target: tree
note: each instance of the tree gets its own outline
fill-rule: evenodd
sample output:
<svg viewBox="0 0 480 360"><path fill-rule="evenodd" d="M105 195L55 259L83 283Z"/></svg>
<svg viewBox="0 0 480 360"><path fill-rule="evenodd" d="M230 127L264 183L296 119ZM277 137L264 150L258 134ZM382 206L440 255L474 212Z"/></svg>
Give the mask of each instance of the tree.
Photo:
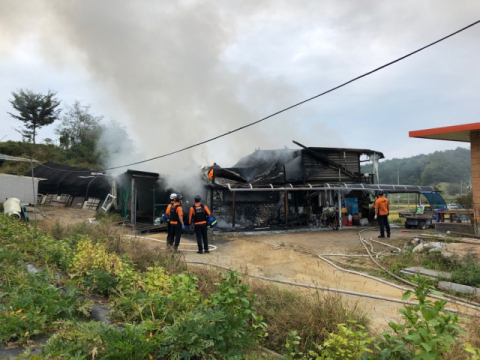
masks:
<svg viewBox="0 0 480 360"><path fill-rule="evenodd" d="M82 105L80 101L75 101L72 106L67 106L67 110L62 117L61 123L56 127L55 132L59 137L60 147L66 150L65 153L67 159L83 166L92 166L96 167L100 165L99 155L96 150L97 144L101 135L103 127L102 123L103 117L92 114L90 109L90 105Z"/></svg>
<svg viewBox="0 0 480 360"><path fill-rule="evenodd" d="M9 101L18 114L7 113L12 116L12 117L23 122L24 123L23 128L17 131L22 134L23 138L35 144L36 140L37 130L44 126L52 124L58 117L61 110L57 109L61 102L55 98L56 92L49 91L47 95L32 92L34 91L21 89L16 92L12 92L13 99Z"/></svg>
<svg viewBox="0 0 480 360"><path fill-rule="evenodd" d="M63 116L61 122L54 131L59 137L60 146L65 149L69 149L81 146L86 146L92 148L92 153L99 138L102 126L101 123L103 116L96 116L90 113L90 105L82 105L80 101L75 101L73 106L67 106L67 111Z"/></svg>

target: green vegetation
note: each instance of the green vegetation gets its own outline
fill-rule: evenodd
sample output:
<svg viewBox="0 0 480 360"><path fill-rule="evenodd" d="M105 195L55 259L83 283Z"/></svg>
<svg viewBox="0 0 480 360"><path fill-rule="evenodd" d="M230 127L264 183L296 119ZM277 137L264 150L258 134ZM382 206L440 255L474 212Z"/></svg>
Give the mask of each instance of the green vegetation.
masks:
<svg viewBox="0 0 480 360"><path fill-rule="evenodd" d="M439 252L414 253L410 251L394 256L381 258L383 264L388 266L389 270L397 275L401 276L400 271L405 268L416 266L420 266L427 269L450 272L452 275L451 281L460 284L478 287L480 287L480 263L476 257L471 254L460 260L457 258L447 259L442 257Z"/></svg>
<svg viewBox="0 0 480 360"><path fill-rule="evenodd" d="M16 130L21 134L23 139L36 144L36 137L38 129L51 124L57 119L60 113L60 109L57 109L60 103L55 97L56 93L50 91L45 95L28 90L19 89L18 92L12 92L13 99L9 101L16 112L16 114L9 113L9 115L23 123L23 129Z"/></svg>
<svg viewBox="0 0 480 360"><path fill-rule="evenodd" d="M33 158L41 163L49 161L74 166L95 169L101 169L107 166L107 162L110 157L123 153L127 148L129 152L134 151L135 147L133 142L128 135L126 128L113 120L105 122L102 116L98 116L92 113L89 106L83 105L76 100L72 106L66 106L55 131L59 138L55 140L49 139L44 139L43 143L33 143L34 138L33 131L39 128L40 121L29 133L23 136L25 141L12 141L0 142L0 154L28 158L34 154ZM23 175L30 170L30 164L23 162L6 162L0 165L0 172ZM42 122L43 126L53 123L51 116L48 123ZM60 116L57 111L56 116Z"/></svg>
<svg viewBox="0 0 480 360"><path fill-rule="evenodd" d="M149 250L136 241L123 238L107 216L95 226L74 226L66 228L56 224L46 231L30 229L27 224L0 215L0 334L0 341L21 344L33 344L37 335L44 334L50 337L38 356L24 354L32 359L260 359L255 349L259 344L283 354L285 359L440 359L450 352L465 355L467 350L474 358L478 345L478 338L469 338L471 344L465 349L459 338L461 333L457 316L445 311L445 300L433 302L426 297L434 290L421 278L416 278L419 286L415 293L416 305L407 305L401 312L405 321L390 324L391 331L377 338L369 331L367 318L354 306L349 306L340 295L322 295L317 292L309 294L253 280L234 271L223 272L197 267L188 272L180 254ZM88 317L93 303L86 298L90 294L105 295L110 309L111 325L93 321ZM42 270L36 273L27 272L27 264L33 264Z"/></svg>
<svg viewBox="0 0 480 360"><path fill-rule="evenodd" d="M460 329L459 324L458 314L453 314L445 311L446 300L440 300L432 301L427 298L428 294L442 295L437 292L421 278L419 274L416 274L415 281L418 286L414 291L408 291L404 293L403 300L407 300L414 294L413 300L417 301L418 305L406 305L400 312L406 324L397 324L391 321L389 325L393 331L389 331L382 333L385 341L377 346L381 351L377 359L429 359L440 360L443 356L451 351L451 346L459 342L458 337L465 333Z"/></svg>
<svg viewBox="0 0 480 360"><path fill-rule="evenodd" d="M456 185L450 185L442 189L453 196L460 193L460 184L463 180L464 190L466 185L470 183L471 176L470 151L467 149L458 147L454 150L437 151L430 154L423 154L407 158L386 160L379 163L379 171L380 183L389 184L397 184L398 180L400 184L423 185L436 185L443 182ZM372 164L367 164L362 166L362 171L368 173L372 173Z"/></svg>

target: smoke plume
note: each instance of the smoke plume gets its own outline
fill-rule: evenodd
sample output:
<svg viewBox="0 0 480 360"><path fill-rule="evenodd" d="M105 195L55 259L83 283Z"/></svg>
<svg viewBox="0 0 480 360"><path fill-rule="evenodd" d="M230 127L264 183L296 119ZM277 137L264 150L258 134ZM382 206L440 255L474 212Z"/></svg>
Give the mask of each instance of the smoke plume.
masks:
<svg viewBox="0 0 480 360"><path fill-rule="evenodd" d="M416 12L417 2L412 1L407 3L366 1L345 6L326 1L307 1L301 4L278 0L258 2L251 0L224 2L210 0L152 1L83 0L79 1L49 0L24 1L20 0L3 0L0 5L1 53L7 53L19 42L27 40L35 42L41 56L61 67L73 63L87 70L93 85L100 86L108 92L111 104L125 114L124 122L138 149L134 157L130 148L118 158L110 159L111 166L131 162L170 152L217 135L263 117L338 83L339 75L343 81L362 70L391 59L391 53L400 54L411 45L405 42L391 41L392 35L409 40L419 35L415 27L401 27L405 22L425 25L422 35L428 32L438 34L438 26L426 26L433 21L455 28L450 22L463 20L460 7L445 1L433 2ZM353 86L350 94L339 91L327 99L297 108L259 125L208 144L137 168L189 179L188 173L214 161L222 166L231 166L242 156L253 152L255 148L268 149L282 148L294 139L311 146L346 146L336 134L341 132L352 133L353 129L339 129L337 122L356 113L368 118L367 110L358 105L369 94L362 88ZM250 30L252 35L263 23L268 23L264 43L240 36ZM398 74L391 70L385 81L374 82L369 91L381 93L385 83L393 83ZM309 79L309 73L297 71L304 66L322 74L322 84ZM304 86L301 90L279 75L289 71L290 77ZM371 147L373 141L359 137L354 147ZM252 42L252 47L238 47L239 40ZM107 144L117 140L107 134L103 138ZM283 43L293 48L280 52ZM270 55L268 65L262 63L266 54ZM311 27L310 31L298 31L304 25ZM308 46L293 49L304 41ZM302 39L289 38L301 33ZM362 57L352 57L351 54L366 54ZM331 117L333 108L340 109ZM288 60L281 57L290 52ZM239 49L250 49L248 54Z"/></svg>

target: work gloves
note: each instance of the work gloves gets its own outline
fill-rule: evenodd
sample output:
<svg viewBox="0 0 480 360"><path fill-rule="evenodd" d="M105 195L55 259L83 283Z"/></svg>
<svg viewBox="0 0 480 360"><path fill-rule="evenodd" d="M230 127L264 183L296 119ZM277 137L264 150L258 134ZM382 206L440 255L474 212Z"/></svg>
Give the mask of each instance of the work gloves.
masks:
<svg viewBox="0 0 480 360"><path fill-rule="evenodd" d="M182 230L185 230L185 226L186 225L182 224Z"/></svg>
<svg viewBox="0 0 480 360"><path fill-rule="evenodd" d="M189 227L189 229L193 231L194 230L194 226L192 223Z"/></svg>

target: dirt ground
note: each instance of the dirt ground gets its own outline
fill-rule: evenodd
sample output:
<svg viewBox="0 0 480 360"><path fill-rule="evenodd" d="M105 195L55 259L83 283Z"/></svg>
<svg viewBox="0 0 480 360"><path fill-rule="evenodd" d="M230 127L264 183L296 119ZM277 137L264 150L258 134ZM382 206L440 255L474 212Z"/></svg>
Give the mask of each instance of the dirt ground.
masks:
<svg viewBox="0 0 480 360"><path fill-rule="evenodd" d="M353 230L282 233L278 234L232 235L213 235L210 243L218 248L209 254L196 254L196 242L193 236L183 236L180 249L185 251L186 261L201 261L233 268L250 274L299 283L346 290L392 298L401 300L402 290L377 281L353 274L349 274L336 269L319 259L315 254L367 254L359 240L358 229ZM400 321L399 309L404 305L397 303L349 295L344 295L352 306L355 304L369 315L373 329L380 332L386 329L390 320ZM419 232L416 231L401 232L402 228L392 229L392 238L386 239L388 243L401 248ZM152 240L145 240L145 244L153 248L165 247L165 243ZM370 238L377 239L378 231L366 231L362 233L363 238ZM147 237L158 240L165 240L165 234L151 234ZM388 249L382 245L375 244L375 251ZM311 291L301 287L293 287L298 291ZM454 304L448 304L448 308L459 308ZM362 263L369 263L368 258L362 259ZM334 258L339 260L347 258Z"/></svg>
<svg viewBox="0 0 480 360"><path fill-rule="evenodd" d="M39 205L37 208L37 212L40 216L41 225L47 228L53 226L56 221L65 226L70 225L81 223L86 223L89 218L94 218L98 215L97 211L91 210L87 210L43 205ZM30 220L31 222L34 219L33 208L28 208Z"/></svg>
<svg viewBox="0 0 480 360"><path fill-rule="evenodd" d="M316 256L318 254L367 254L360 241L358 231L362 228L352 228L338 231L310 231L283 233L217 234L210 234L210 244L217 248L209 254L197 254L196 239L191 235L183 235L180 248L184 253L187 261L201 261L232 268L254 275L258 275L274 279L376 295L401 300L402 290L377 281L353 274L349 274L336 269ZM371 317L372 328L380 332L387 328L388 322L392 320L398 321L400 317L398 311L403 304L349 295L344 295L351 305L357 305ZM38 211L46 218L42 222L44 226L52 226L57 220L64 225L86 222L98 214L94 211L41 206ZM426 231L410 230L406 231L398 227L392 229L392 238L382 240L400 248L417 235ZM165 233L145 235L152 240L142 239L143 243L150 248L166 249ZM337 265L347 264L352 261L375 268L374 264L367 258L330 257ZM363 238L377 239L378 231L367 230L362 233ZM390 249L374 242L375 251ZM301 287L291 287L297 291L312 291ZM454 304L448 304L448 308L459 308Z"/></svg>

